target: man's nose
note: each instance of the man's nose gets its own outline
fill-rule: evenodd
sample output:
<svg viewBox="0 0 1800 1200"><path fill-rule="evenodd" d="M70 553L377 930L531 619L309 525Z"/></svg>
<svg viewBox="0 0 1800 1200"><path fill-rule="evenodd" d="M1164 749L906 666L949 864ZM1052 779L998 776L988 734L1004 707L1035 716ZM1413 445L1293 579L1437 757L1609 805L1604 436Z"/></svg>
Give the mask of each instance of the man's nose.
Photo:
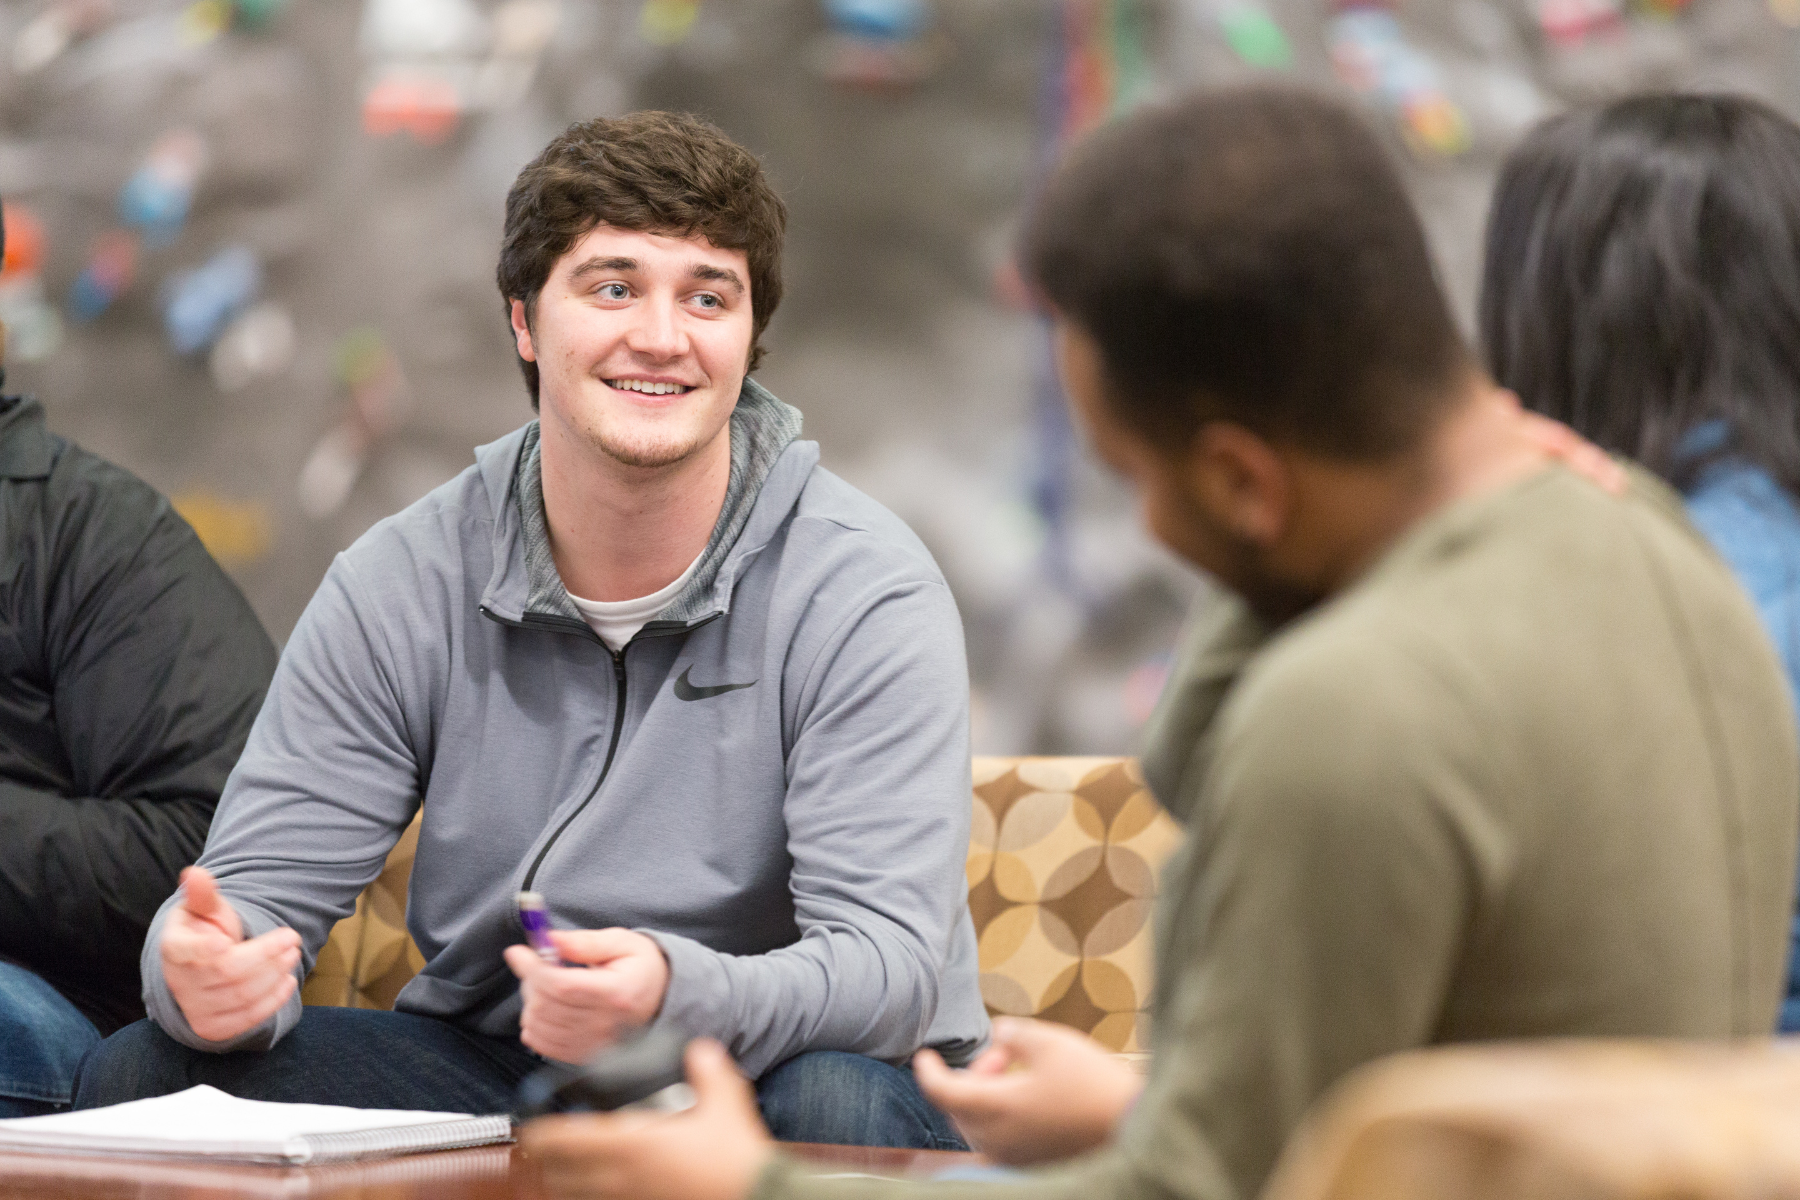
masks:
<svg viewBox="0 0 1800 1200"><path fill-rule="evenodd" d="M636 318L627 334L627 345L634 352L655 359L670 359L686 352L687 338L681 326L676 305L671 299L651 298L636 307Z"/></svg>

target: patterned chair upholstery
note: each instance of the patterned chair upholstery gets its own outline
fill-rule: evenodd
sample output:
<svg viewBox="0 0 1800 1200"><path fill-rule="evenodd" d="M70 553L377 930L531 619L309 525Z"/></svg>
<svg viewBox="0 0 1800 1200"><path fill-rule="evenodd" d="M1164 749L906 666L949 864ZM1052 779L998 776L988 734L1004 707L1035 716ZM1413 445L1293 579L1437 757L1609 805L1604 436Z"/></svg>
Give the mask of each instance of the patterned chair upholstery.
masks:
<svg viewBox="0 0 1800 1200"><path fill-rule="evenodd" d="M1181 840L1181 830L1152 799L1133 760L1122 758L976 758L973 763L973 821L967 869L970 908L978 936L982 994L991 1013L1042 1017L1079 1028L1119 1054L1139 1058L1146 1048L1145 1018L1151 983L1151 915L1159 866ZM405 930L405 893L417 842L417 820L392 851L384 872L359 898L355 912L336 926L302 992L305 1003L386 1009L424 962Z"/></svg>
<svg viewBox="0 0 1800 1200"><path fill-rule="evenodd" d="M301 996L305 1004L390 1010L401 988L424 967L424 959L406 930L406 895L419 835L419 819L416 815L389 855L381 875L359 895L354 912L335 926L303 987Z"/></svg>
<svg viewBox="0 0 1800 1200"><path fill-rule="evenodd" d="M982 992L990 1013L1042 1017L1078 1028L1116 1052L1135 1056L1147 1050L1146 1017L1151 987L1151 923L1158 869L1183 836L1180 829L1150 796L1134 760L1118 758L977 758L974 763L974 805L968 873L970 910L978 933Z"/></svg>

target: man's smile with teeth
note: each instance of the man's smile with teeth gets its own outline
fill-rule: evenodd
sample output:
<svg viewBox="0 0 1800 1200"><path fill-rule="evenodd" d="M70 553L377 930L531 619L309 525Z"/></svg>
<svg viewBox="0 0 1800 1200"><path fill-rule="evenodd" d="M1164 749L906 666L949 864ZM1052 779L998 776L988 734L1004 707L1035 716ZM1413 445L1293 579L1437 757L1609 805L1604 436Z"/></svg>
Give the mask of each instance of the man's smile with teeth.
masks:
<svg viewBox="0 0 1800 1200"><path fill-rule="evenodd" d="M611 387L622 390L627 390L656 395L669 394L681 394L693 390L691 386L672 383L653 382L635 379L615 379L604 381Z"/></svg>

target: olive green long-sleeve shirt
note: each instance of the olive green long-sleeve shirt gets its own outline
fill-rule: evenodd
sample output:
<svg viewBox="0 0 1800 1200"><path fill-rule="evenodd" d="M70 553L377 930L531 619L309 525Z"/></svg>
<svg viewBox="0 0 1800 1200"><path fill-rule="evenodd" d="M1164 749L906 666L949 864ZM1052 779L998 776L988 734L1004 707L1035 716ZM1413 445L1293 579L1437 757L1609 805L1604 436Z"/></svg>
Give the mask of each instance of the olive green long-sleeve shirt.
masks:
<svg viewBox="0 0 1800 1200"><path fill-rule="evenodd" d="M755 1200L903 1200L918 1186L937 1200L1252 1200L1287 1136L1319 1093L1357 1065L1392 1052L1439 1042L1562 1035L1718 1036L1769 1032L1781 992L1800 810L1794 722L1779 668L1747 598L1684 519L1672 494L1639 473L1622 499L1555 468L1426 518L1349 589L1267 641L1244 612L1222 606L1193 631L1145 747L1146 777L1191 834L1165 871L1158 916L1152 1074L1112 1146L1014 1183L909 1185L816 1179L780 1160L759 1177Z"/></svg>

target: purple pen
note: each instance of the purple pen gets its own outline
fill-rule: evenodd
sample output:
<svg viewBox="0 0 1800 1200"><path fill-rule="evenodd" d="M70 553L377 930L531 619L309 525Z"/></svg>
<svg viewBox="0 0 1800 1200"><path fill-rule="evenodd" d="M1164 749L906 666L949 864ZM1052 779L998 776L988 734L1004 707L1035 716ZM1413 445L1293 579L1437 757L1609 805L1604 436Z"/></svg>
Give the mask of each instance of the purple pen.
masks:
<svg viewBox="0 0 1800 1200"><path fill-rule="evenodd" d="M516 898L519 920L528 941L539 956L547 963L559 966L564 965L559 953L549 936L552 926L543 897L536 892L520 891Z"/></svg>

